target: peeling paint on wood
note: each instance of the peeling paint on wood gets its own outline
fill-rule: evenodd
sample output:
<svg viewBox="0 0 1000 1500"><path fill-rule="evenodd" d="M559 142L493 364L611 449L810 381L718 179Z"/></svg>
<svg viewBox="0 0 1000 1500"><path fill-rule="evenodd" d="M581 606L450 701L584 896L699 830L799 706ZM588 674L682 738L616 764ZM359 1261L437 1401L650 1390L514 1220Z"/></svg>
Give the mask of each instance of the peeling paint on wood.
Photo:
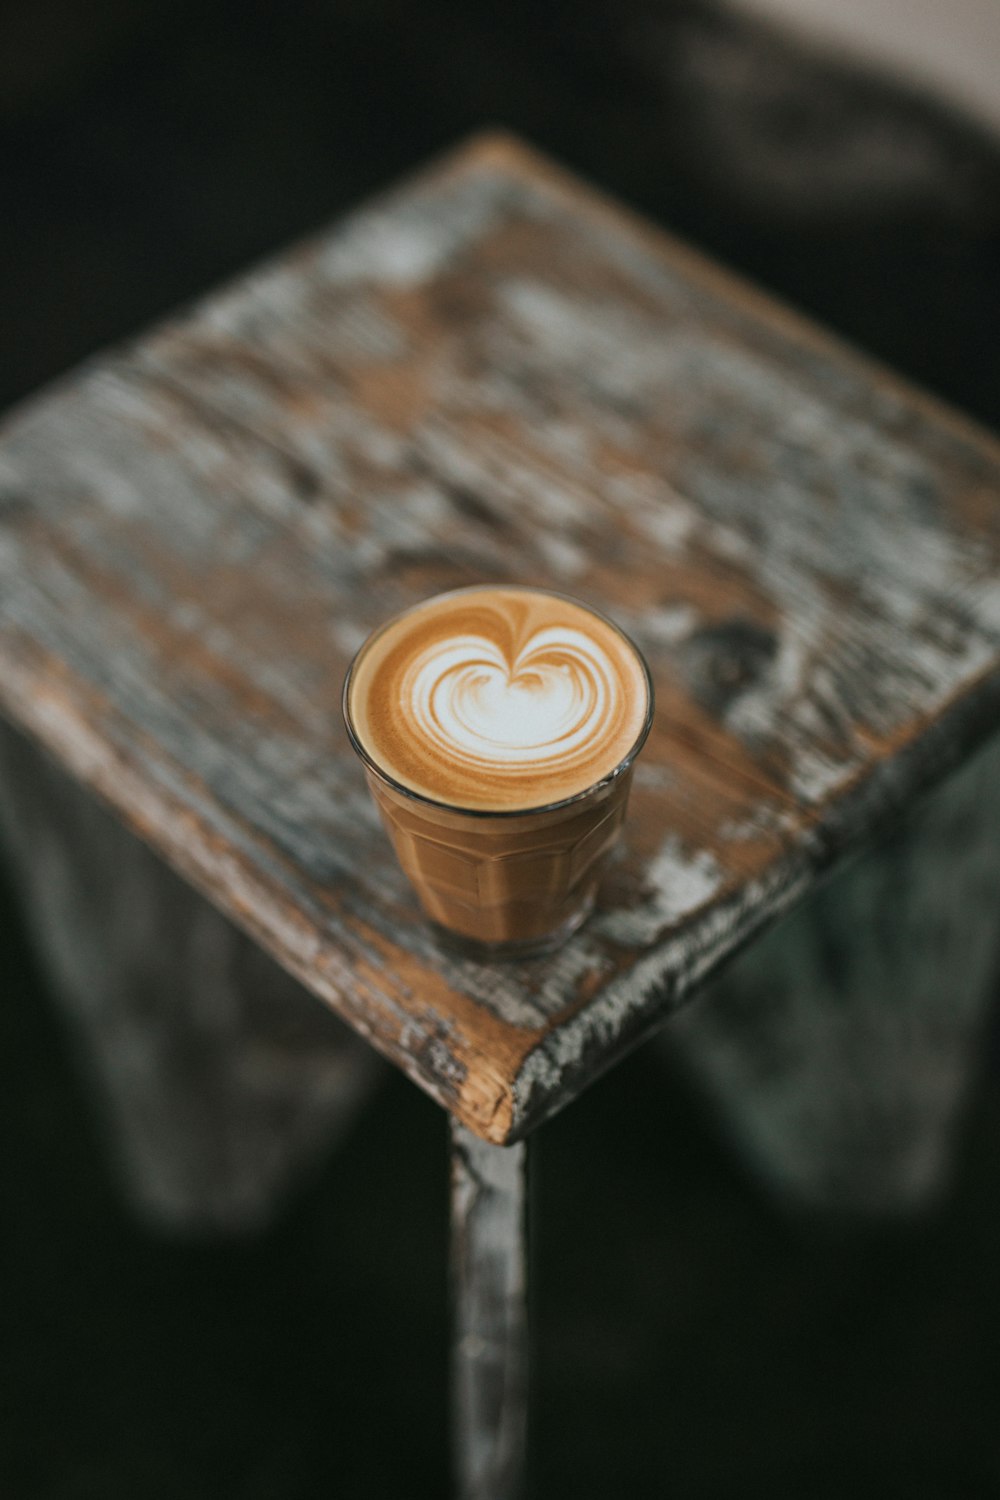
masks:
<svg viewBox="0 0 1000 1500"><path fill-rule="evenodd" d="M451 1261L453 1328L452 1373L453 1448L458 1495L463 1500L514 1500L522 1494L527 1404L526 1229L526 1143L504 1150L481 1140L453 1119L451 1128L452 1226Z"/></svg>
<svg viewBox="0 0 1000 1500"><path fill-rule="evenodd" d="M379 1074L378 1058L347 1028L314 1003L278 965L109 816L87 792L8 726L0 722L0 836L48 979L63 1005L91 1093L131 1203L144 1219L173 1231L232 1234L261 1227L354 1120Z"/></svg>
<svg viewBox="0 0 1000 1500"><path fill-rule="evenodd" d="M712 1096L733 1143L784 1201L820 1211L872 1215L903 1214L922 1209L945 1189L955 1136L1000 969L998 858L1000 847L1000 742L994 741L897 826L889 837L845 868L708 985L697 1006L691 1006L664 1031L664 1042L682 1055Z"/></svg>
<svg viewBox="0 0 1000 1500"><path fill-rule="evenodd" d="M0 440L0 490L24 498L0 514L0 706L287 968L476 1133L501 1143L523 1135L661 1019L715 966L997 726L1000 693L1000 448L993 439L512 142L483 139L131 346L104 358L13 415ZM339 720L339 684L358 639L396 610L445 587L504 578L567 589L613 615L643 645L655 677L658 713L635 783L627 844L595 920L553 959L497 970L439 954L379 828Z"/></svg>

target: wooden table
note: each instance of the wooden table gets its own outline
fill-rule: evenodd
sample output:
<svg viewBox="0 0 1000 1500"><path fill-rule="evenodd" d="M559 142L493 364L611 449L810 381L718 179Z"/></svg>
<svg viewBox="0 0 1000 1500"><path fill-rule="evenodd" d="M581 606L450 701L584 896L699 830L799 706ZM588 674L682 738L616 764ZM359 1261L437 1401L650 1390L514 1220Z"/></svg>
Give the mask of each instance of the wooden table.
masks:
<svg viewBox="0 0 1000 1500"><path fill-rule="evenodd" d="M917 1204L936 1184L994 961L998 758L992 746L912 813L911 806L997 728L1000 696L1000 446L980 430L504 136L480 137L371 205L28 403L8 421L0 445L0 706L11 721L244 932L450 1112L454 1123L459 1448L465 1493L499 1498L515 1488L521 1439L523 1140L669 1015L730 956L811 895L673 1026L739 1136L773 1182L798 1199L863 1209ZM519 966L483 967L439 953L382 835L340 721L339 686L356 645L388 615L433 592L488 579L555 586L606 609L640 642L655 675L658 715L636 776L627 844L593 920L556 957ZM68 819L64 798L17 736L7 740L6 827L40 931L65 950L64 914L134 857ZM200 963L185 934L202 919L196 902L174 917L165 960L197 996ZM264 1128L280 1136L309 1062L305 1045ZM351 1051L328 1093L350 1093L362 1062ZM846 854L872 851L831 883L818 883ZM69 882L63 905L51 894L55 869ZM118 962L103 945L104 980Z"/></svg>

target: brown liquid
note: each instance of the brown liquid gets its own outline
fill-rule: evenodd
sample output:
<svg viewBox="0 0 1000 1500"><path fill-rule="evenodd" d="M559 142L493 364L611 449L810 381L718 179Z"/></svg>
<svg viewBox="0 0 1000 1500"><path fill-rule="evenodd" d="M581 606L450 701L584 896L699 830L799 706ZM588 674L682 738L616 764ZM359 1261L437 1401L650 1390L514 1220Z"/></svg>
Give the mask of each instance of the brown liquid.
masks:
<svg viewBox="0 0 1000 1500"><path fill-rule="evenodd" d="M369 640L352 667L344 702L348 725L367 766L368 782L399 859L431 920L477 956L526 954L553 946L581 924L592 906L601 870L624 821L633 760L648 728L651 705L646 669L634 647L615 627L583 606L540 590L499 588L466 590L438 597L398 618Z"/></svg>
<svg viewBox="0 0 1000 1500"><path fill-rule="evenodd" d="M555 811L538 811L509 819L473 818L409 798L369 771L368 782L402 867L412 882L429 917L443 929L480 944L548 948L570 934L589 915L606 858L617 839L624 818L632 774L631 767L596 793Z"/></svg>
<svg viewBox="0 0 1000 1500"><path fill-rule="evenodd" d="M637 651L615 626L579 603L544 591L510 586L468 589L438 596L399 616L371 638L352 668L348 708L357 736L374 763L389 777L423 796L461 808L503 812L547 805L580 793L601 780L625 759L641 732L649 703L646 673Z"/></svg>

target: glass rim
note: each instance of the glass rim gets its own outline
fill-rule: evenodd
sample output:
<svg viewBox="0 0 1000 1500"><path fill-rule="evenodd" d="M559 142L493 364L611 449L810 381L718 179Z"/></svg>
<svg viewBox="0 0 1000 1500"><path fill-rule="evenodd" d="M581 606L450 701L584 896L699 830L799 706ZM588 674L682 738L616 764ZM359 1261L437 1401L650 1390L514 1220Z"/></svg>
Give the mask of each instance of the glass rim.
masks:
<svg viewBox="0 0 1000 1500"><path fill-rule="evenodd" d="M655 696L652 675L644 654L624 629L601 610L578 598L562 591L535 585L506 583L467 585L433 594L397 612L370 633L355 652L345 675L341 698L342 714L351 746L369 771L401 795L420 804L469 817L507 819L557 811L581 801L608 786L628 770L642 749L651 729L655 711ZM384 633L402 619L437 600L474 592L499 592L503 591L542 594L563 600L594 615L621 637L639 660L646 687L646 710L638 735L626 754L608 773L579 791L551 802L523 807L495 809L469 807L430 796L404 784L384 769L364 745L355 727L350 710L350 688L355 669L363 655Z"/></svg>

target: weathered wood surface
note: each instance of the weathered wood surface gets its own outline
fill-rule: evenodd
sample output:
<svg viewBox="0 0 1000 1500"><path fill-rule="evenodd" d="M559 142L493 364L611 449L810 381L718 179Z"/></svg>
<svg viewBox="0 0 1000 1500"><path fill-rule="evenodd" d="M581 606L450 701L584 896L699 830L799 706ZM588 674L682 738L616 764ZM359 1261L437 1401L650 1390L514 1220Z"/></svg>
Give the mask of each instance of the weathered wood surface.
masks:
<svg viewBox="0 0 1000 1500"><path fill-rule="evenodd" d="M451 1260L453 1332L452 1383L452 1438L457 1491L462 1500L514 1500L523 1492L527 1403L526 1236L526 1174L528 1145L524 1142L505 1149L479 1139L453 1118L451 1124L452 1227Z"/></svg>
<svg viewBox="0 0 1000 1500"><path fill-rule="evenodd" d="M923 1209L946 1188L954 1141L1000 974L1000 744L995 739L873 848L846 866L742 955L664 1030L664 1041L682 1054L715 1100L734 1145L785 1202L820 1211L866 1215L903 1214Z"/></svg>
<svg viewBox="0 0 1000 1500"><path fill-rule="evenodd" d="M94 1100L135 1209L160 1227L199 1233L236 1233L265 1223L354 1120L382 1065L369 1047L305 994L293 979L29 743L0 721L0 839L48 974L74 1033Z"/></svg>
<svg viewBox="0 0 1000 1500"><path fill-rule="evenodd" d="M1000 691L1000 451L995 441L504 138L475 141L451 159L131 347L97 362L13 417L0 444L0 704L174 866L472 1130L498 1143L520 1138L659 1021L732 950L808 891L818 875L996 726ZM338 690L350 655L368 630L399 608L445 587L500 578L559 587L603 607L641 642L654 673L659 714L637 772L627 847L595 919L555 958L505 970L445 958L436 950L378 824L339 721Z"/></svg>

